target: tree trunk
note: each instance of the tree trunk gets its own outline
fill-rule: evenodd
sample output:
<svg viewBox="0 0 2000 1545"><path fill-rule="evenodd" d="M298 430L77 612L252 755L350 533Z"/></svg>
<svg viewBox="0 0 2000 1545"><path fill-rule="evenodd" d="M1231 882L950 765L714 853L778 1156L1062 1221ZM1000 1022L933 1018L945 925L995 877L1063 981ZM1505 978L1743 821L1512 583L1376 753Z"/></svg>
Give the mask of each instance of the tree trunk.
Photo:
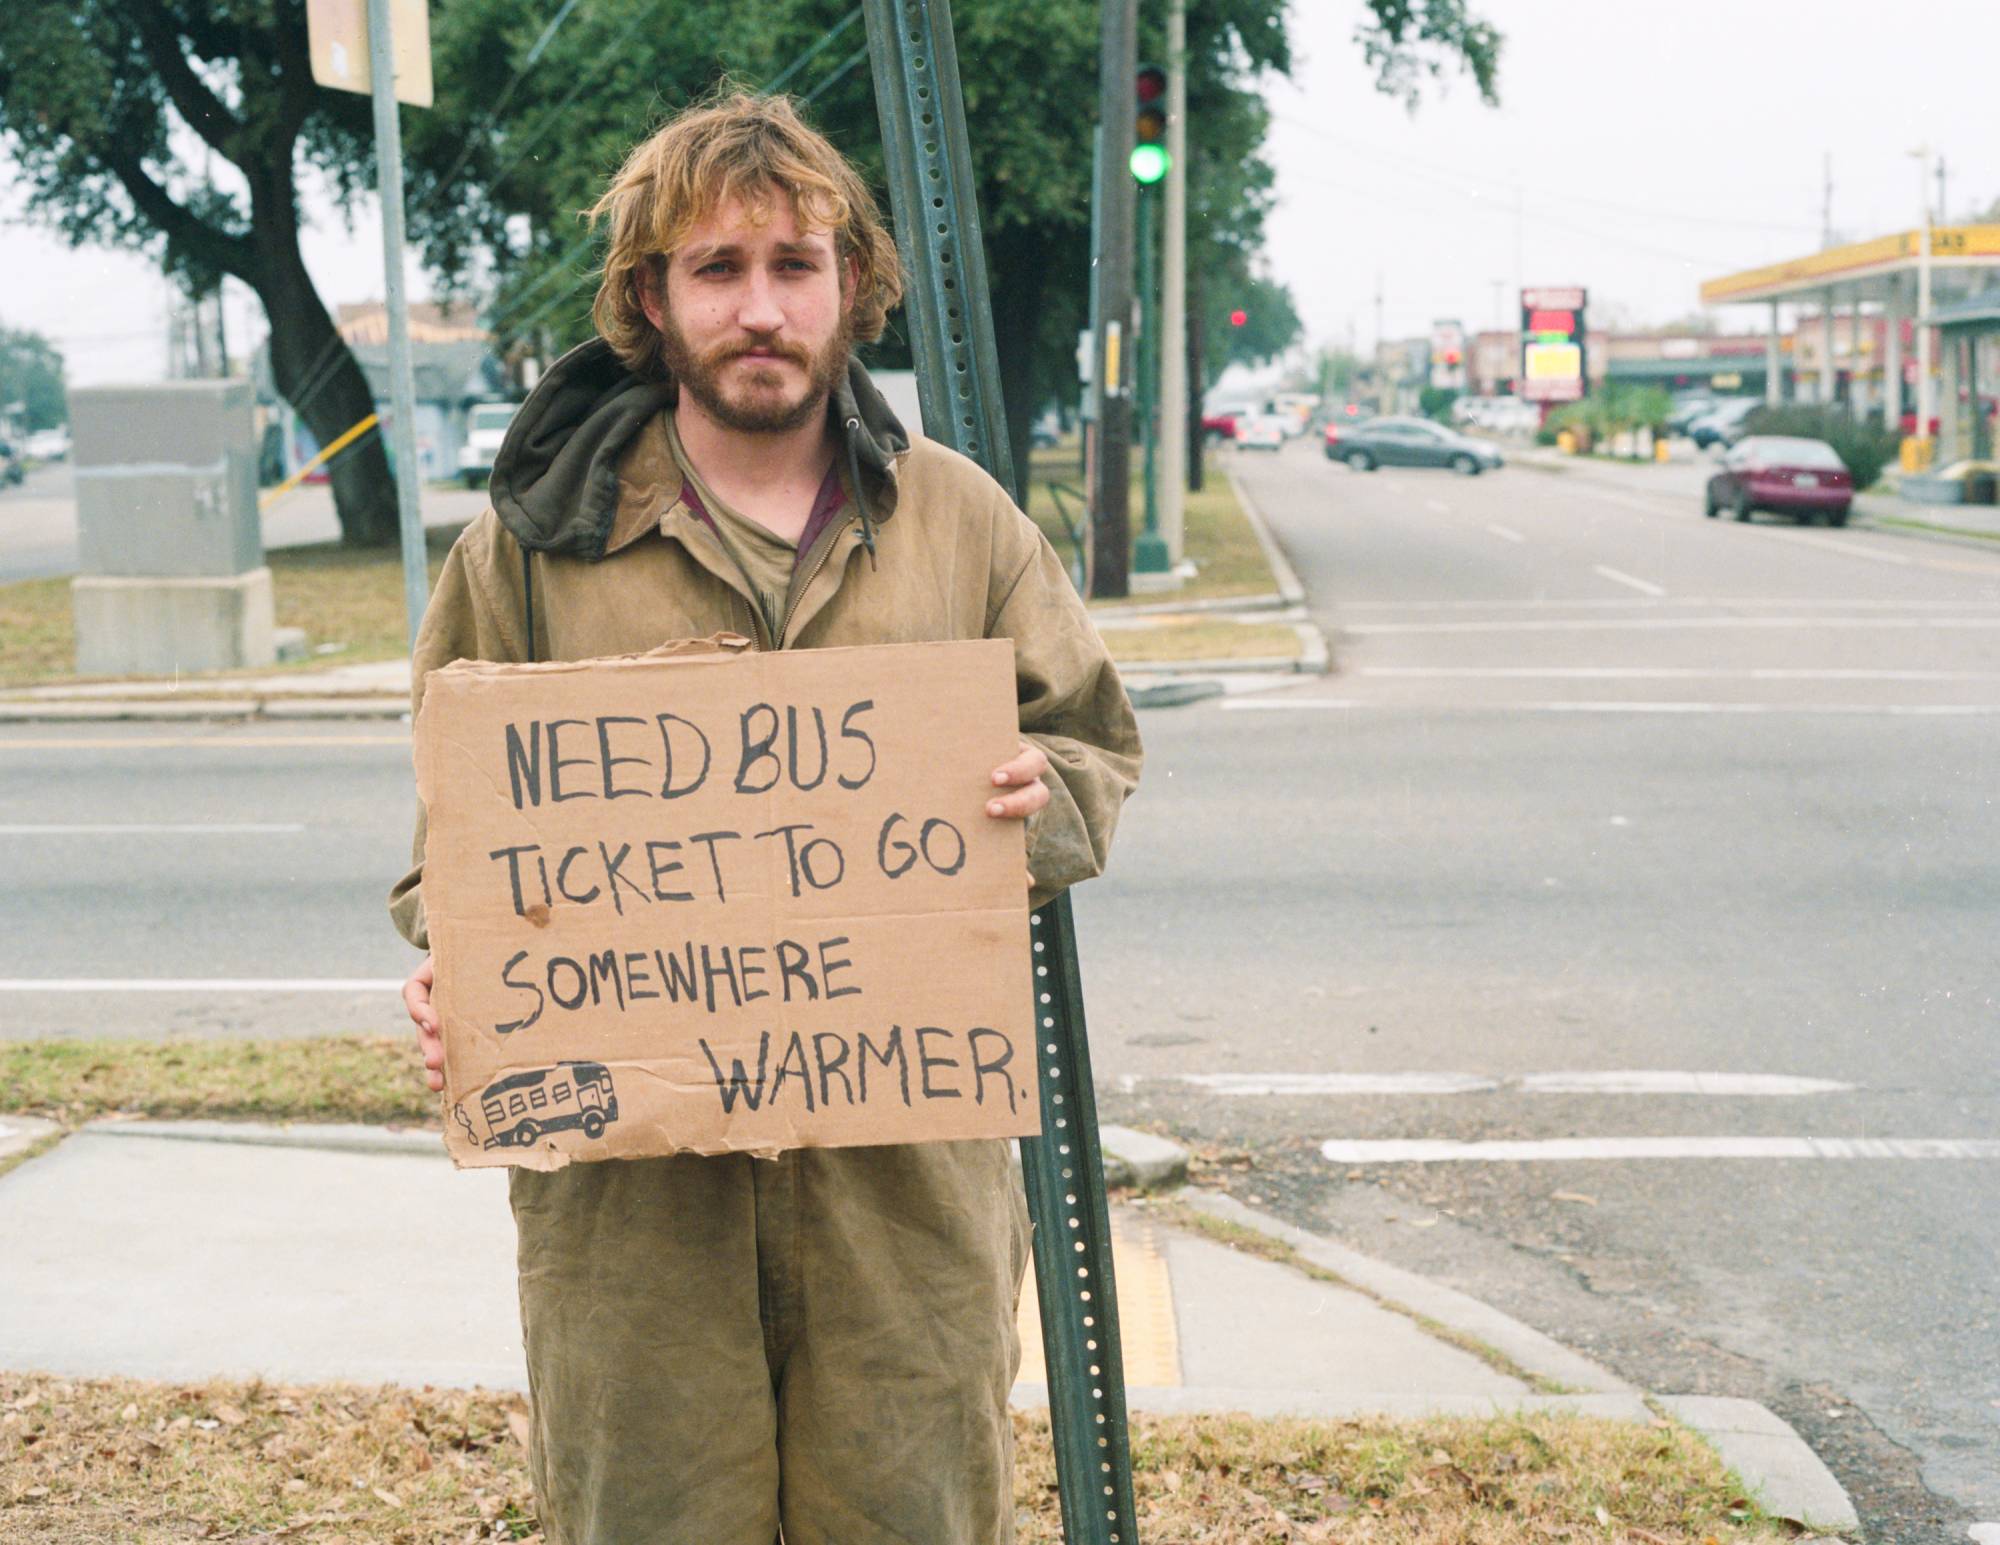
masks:
<svg viewBox="0 0 2000 1545"><path fill-rule="evenodd" d="M284 183L253 202L253 239L258 261L255 272L239 275L256 290L270 324L269 348L275 387L307 425L321 447L329 445L376 410L364 372L321 301L300 256L295 205L288 166L281 169ZM365 433L327 463L343 545L371 547L394 544L399 538L399 507L382 432Z"/></svg>

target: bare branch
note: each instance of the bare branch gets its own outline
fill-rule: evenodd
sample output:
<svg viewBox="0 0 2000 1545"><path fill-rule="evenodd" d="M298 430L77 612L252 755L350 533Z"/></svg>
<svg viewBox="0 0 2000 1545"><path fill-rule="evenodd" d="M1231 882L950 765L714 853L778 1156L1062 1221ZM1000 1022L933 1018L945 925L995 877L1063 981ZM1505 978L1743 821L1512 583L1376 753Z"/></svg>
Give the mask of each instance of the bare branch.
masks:
<svg viewBox="0 0 2000 1545"><path fill-rule="evenodd" d="M211 147L233 163L242 164L237 152L243 125L195 71L182 51L182 41L161 7L142 2L138 4L121 3L119 8L137 31L169 97L181 117Z"/></svg>
<svg viewBox="0 0 2000 1545"><path fill-rule="evenodd" d="M148 175L135 153L121 146L109 145L100 150L107 168L120 182L141 214L172 241L205 264L254 285L257 270L255 253L248 239L220 231L186 209Z"/></svg>

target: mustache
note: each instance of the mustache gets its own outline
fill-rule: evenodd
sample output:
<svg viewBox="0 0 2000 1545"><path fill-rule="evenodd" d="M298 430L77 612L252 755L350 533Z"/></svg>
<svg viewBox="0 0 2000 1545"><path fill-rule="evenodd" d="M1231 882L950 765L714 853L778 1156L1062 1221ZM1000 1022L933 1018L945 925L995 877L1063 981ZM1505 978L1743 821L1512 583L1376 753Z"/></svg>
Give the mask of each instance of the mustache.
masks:
<svg viewBox="0 0 2000 1545"><path fill-rule="evenodd" d="M755 353L777 356L805 367L811 366L810 351L796 344L773 339L742 344L720 345L710 354L706 363L711 369Z"/></svg>

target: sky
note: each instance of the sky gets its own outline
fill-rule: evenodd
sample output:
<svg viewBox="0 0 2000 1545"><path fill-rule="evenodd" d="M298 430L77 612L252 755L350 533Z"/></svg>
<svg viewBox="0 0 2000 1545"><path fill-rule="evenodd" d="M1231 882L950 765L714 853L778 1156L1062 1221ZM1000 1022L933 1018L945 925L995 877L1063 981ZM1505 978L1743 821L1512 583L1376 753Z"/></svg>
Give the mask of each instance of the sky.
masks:
<svg viewBox="0 0 2000 1545"><path fill-rule="evenodd" d="M1365 9L1360 0L1295 0L1290 17L1297 63L1291 78L1267 82L1279 202L1267 230L1268 268L1291 287L1311 343L1373 348L1379 280L1383 335L1422 336L1441 318L1494 327L1518 283L1587 285L1596 327L1658 324L1697 312L1700 280L1819 248L1826 158L1832 157L1832 228L1856 239L1914 225L1918 216L1918 163L1907 153L1926 143L1944 154L1953 213L2000 200L2000 134L1994 133L1993 61L2000 58L2000 6L1985 0L1682 0L1669 7L1630 0L1470 0L1505 36L1497 108L1486 107L1462 74L1426 86L1416 113L1377 92L1352 34ZM23 219L11 165L0 157L0 323L48 333L66 353L73 384L160 378L164 368L168 288L147 261L126 253L69 249ZM308 189L305 259L328 306L381 296L381 234L372 209L359 210L352 228ZM227 317L232 353L264 332L256 300L232 282ZM1723 312L1724 327L1755 328L1755 311ZM412 261L412 298L429 291Z"/></svg>
<svg viewBox="0 0 2000 1545"><path fill-rule="evenodd" d="M1505 35L1496 108L1485 107L1468 75L1428 85L1415 115L1377 92L1352 34L1365 9L1360 0L1296 0L1290 14L1296 69L1268 87L1279 205L1268 225L1267 257L1274 275L1289 284L1312 341L1373 345L1378 275L1386 337L1423 336L1438 318L1493 328L1516 285L1586 285L1596 327L1656 324L1697 313L1700 281L1820 249L1827 156L1832 168L1832 229L1856 240L1919 224L1919 162L1907 153L1927 143L1946 158L1946 195L1955 213L2000 200L2000 134L1995 133L1993 60L2000 59L2000 6L1985 0L1685 0L1470 0ZM1725 330L1752 330L1762 322L1754 307L1720 312Z"/></svg>

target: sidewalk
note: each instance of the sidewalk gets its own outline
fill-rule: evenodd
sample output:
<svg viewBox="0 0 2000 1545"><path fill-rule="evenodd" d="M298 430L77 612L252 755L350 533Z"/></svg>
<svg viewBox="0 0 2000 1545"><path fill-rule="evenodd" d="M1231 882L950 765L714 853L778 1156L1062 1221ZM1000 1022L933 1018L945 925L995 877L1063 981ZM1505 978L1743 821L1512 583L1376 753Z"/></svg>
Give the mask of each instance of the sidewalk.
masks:
<svg viewBox="0 0 2000 1545"><path fill-rule="evenodd" d="M525 1389L514 1288L514 1242L503 1171L454 1172L435 1134L372 1128L113 1120L90 1124L0 1178L0 1236L16 1243L0 1257L0 1369L182 1381L219 1377ZM1854 1531L1857 1518L1837 1482L1789 1427L1753 1401L1648 1396L1538 1332L1466 1296L1300 1231L1211 1192L1181 1191L1167 1198L1131 1196L1114 1210L1114 1253L1132 1411L1405 1416L1559 1410L1647 1423L1672 1418L1702 1433L1771 1513L1823 1530ZM1024 1356L1017 1406L1047 1401L1033 1292L1022 1304ZM0 1117L0 1158L54 1135L48 1124ZM1233 1233L1287 1259L1265 1259L1229 1244Z"/></svg>

